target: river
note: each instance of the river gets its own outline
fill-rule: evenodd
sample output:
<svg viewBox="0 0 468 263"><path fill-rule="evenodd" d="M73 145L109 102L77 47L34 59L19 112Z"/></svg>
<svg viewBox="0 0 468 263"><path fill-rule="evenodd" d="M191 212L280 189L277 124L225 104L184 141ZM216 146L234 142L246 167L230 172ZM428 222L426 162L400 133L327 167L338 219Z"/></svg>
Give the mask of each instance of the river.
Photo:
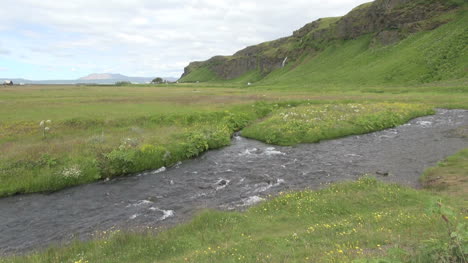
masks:
<svg viewBox="0 0 468 263"><path fill-rule="evenodd" d="M364 174L370 174L382 180L418 187L418 178L426 168L468 146L468 139L461 136L456 132L457 128L468 127L468 110L438 110L436 115L417 118L402 126L373 133L320 142L315 144L303 144L293 147L278 147L237 136L233 138L231 146L208 152L195 159L185 161L173 167L75 187L48 194L19 195L0 199L0 254L11 254L22 253L56 244L65 243L75 238L89 239L94 232L113 228L126 229L149 226L164 227L185 221L197 211L206 208L230 210L241 210L264 199L267 195L274 195L282 191L302 189L316 189L337 181L354 180Z"/></svg>

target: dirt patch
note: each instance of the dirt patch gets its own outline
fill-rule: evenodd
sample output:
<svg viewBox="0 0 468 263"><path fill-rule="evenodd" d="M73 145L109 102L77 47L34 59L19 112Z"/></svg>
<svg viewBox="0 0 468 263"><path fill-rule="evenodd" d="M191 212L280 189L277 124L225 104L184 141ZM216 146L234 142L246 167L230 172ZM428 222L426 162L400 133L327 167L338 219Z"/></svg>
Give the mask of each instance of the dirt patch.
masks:
<svg viewBox="0 0 468 263"><path fill-rule="evenodd" d="M468 197L468 177L460 175L443 175L445 176L440 176L428 178L423 184L425 188L432 189L439 191L445 191L449 192L456 193L456 195Z"/></svg>

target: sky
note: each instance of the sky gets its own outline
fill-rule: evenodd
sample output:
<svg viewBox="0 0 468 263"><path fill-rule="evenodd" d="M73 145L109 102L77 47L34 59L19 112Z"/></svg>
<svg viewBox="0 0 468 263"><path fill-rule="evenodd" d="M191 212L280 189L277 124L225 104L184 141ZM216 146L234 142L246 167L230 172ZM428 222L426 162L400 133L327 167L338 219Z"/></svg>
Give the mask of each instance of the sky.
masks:
<svg viewBox="0 0 468 263"><path fill-rule="evenodd" d="M0 8L0 78L23 78L35 80L66 79L75 79L93 73L119 73L129 76L160 77L180 77L185 66L192 61L206 60L215 55L230 55L247 46L291 35L293 31L321 17L342 16L355 7L371 0L256 0L71 0L2 0Z"/></svg>

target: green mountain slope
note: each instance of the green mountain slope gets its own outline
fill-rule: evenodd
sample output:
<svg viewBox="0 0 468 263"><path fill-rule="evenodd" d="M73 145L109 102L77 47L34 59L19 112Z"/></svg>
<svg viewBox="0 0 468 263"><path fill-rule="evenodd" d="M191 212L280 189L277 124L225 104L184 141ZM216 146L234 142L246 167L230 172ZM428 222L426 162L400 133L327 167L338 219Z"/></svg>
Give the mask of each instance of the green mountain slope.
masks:
<svg viewBox="0 0 468 263"><path fill-rule="evenodd" d="M369 47L372 43L372 36L367 35L355 40L336 43L317 55L310 55L306 57L299 64L294 67L277 70L266 76L262 84L291 84L304 86L325 85L376 85L417 84L445 80L466 78L468 74L468 12L456 20L433 31L417 33L394 45L389 46Z"/></svg>
<svg viewBox="0 0 468 263"><path fill-rule="evenodd" d="M407 85L450 80L466 80L468 76L468 9L466 1L434 0L425 1L415 0L379 0L357 7L344 17L319 19L294 32L292 36L246 48L230 56L224 57L218 56L204 62L192 62L185 70L180 82L202 81L259 82L255 85L294 85L300 87L309 87L339 85Z"/></svg>

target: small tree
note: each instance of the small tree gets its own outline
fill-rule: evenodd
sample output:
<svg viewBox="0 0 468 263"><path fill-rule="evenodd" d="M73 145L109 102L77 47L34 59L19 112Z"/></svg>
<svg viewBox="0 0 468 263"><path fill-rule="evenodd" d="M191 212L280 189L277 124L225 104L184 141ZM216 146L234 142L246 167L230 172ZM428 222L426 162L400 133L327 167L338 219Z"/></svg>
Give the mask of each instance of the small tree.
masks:
<svg viewBox="0 0 468 263"><path fill-rule="evenodd" d="M157 83L158 84L163 82L163 79L159 77L158 77L154 79L153 78L152 83Z"/></svg>

